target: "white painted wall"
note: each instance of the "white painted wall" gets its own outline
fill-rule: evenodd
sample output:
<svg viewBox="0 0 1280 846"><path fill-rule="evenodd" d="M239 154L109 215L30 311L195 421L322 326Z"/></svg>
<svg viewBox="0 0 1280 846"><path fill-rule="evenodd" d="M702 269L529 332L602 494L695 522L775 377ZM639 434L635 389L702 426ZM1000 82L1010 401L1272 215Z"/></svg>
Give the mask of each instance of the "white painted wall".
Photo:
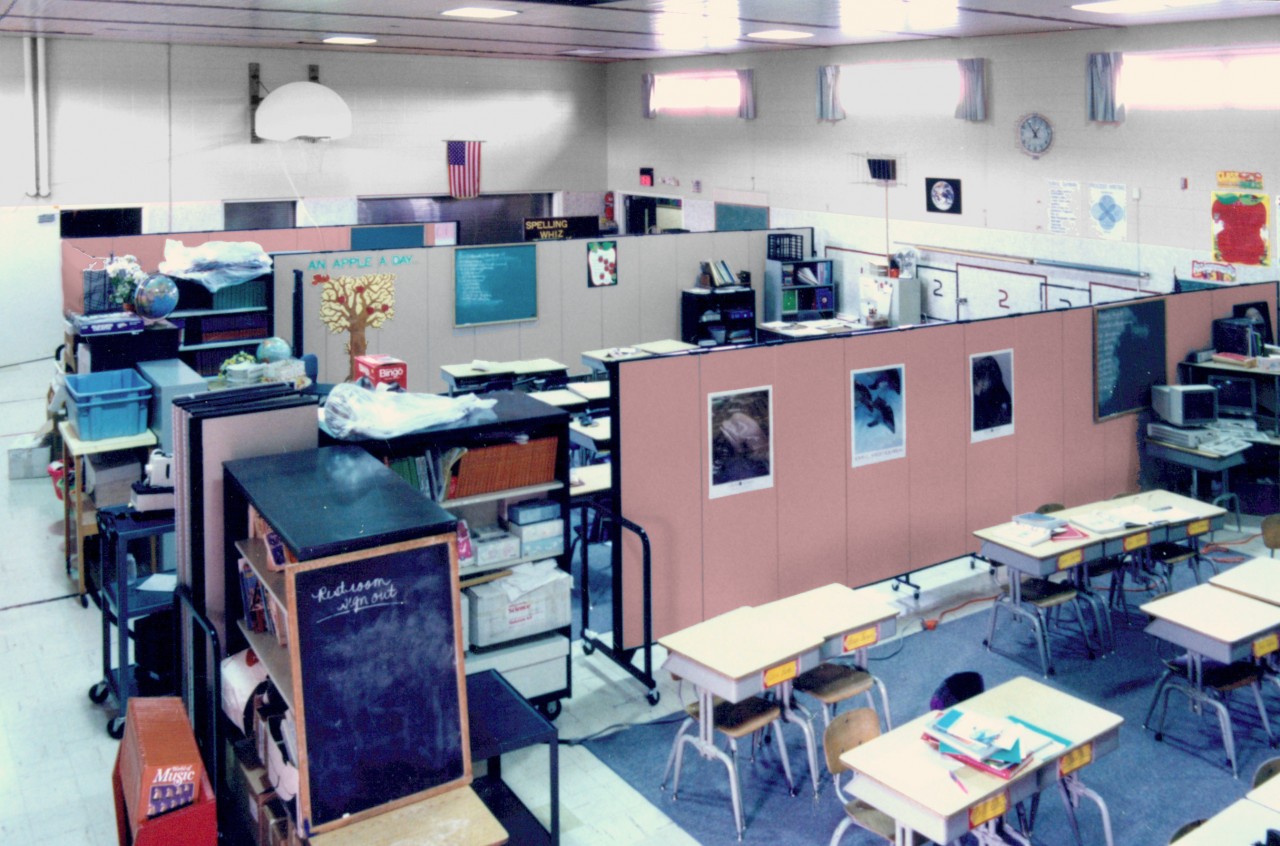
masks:
<svg viewBox="0 0 1280 846"><path fill-rule="evenodd" d="M656 177L679 180L670 193L687 196L695 180L701 180L704 194L734 190L767 195L772 226L816 226L819 244L885 249L885 189L868 183L860 154L890 154L898 157L901 184L889 189L890 242L939 245L1145 270L1167 285L1175 271L1188 276L1191 258L1210 259L1210 198L1218 169L1263 171L1271 192L1280 194L1280 114L1273 112L1156 113L1132 111L1122 126L1090 124L1085 113L1085 59L1091 51L1135 51L1237 44L1275 44L1280 33L1274 18L1250 21L774 52L726 58L619 64L608 66L609 183L624 191L636 184L638 167L653 166ZM832 125L816 120L816 68L826 63L988 57L989 117L981 124L950 118L874 118L854 116ZM724 67L755 69L758 119L659 116L646 121L640 112L641 73ZM1130 196L1127 240L1113 243L1088 236L1083 216L1078 237L1046 235L1049 180L1126 184ZM1056 128L1054 149L1039 161L1022 154L1015 145L1014 123L1027 111L1043 112ZM963 180L963 215L928 214L924 198L925 177L954 177ZM1274 279L1280 274L1273 266L1244 270L1241 279Z"/></svg>

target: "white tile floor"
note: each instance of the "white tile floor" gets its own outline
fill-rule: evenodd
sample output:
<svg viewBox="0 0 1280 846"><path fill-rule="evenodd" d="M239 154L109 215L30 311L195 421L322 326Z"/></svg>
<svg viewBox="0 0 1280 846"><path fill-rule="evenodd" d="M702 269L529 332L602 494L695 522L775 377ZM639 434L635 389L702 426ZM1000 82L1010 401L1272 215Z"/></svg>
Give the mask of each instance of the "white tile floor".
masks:
<svg viewBox="0 0 1280 846"><path fill-rule="evenodd" d="M85 609L74 599L64 570L61 529L62 509L47 478L13 481L0 473L0 607L0 757L0 843L33 846L105 846L116 842L109 776L118 744L104 731L110 712L89 702L87 690L101 678L100 615L94 606ZM697 843L581 746L565 745L560 752L562 842L569 846L590 844L675 846ZM650 708L641 685L601 655L585 656L575 648L573 698L565 702L557 724L563 738L582 738L614 725L655 719L680 708L679 692L669 680L660 684L661 703ZM905 637L920 630L921 621L974 597L990 596L995 583L984 567L974 568L959 560L916 575L923 592L919 600L882 586L872 587L904 609L898 633ZM41 423L52 362L0 367L0 451ZM504 778L544 822L548 817L545 750L535 748L504 756ZM986 604L973 602L964 611L982 610Z"/></svg>

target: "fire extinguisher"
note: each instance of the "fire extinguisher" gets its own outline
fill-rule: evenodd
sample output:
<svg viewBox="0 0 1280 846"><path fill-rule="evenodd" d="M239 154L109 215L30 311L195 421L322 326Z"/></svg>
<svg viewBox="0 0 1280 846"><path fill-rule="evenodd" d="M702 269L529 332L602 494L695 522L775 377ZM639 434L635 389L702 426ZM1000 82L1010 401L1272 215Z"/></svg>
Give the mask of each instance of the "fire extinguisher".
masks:
<svg viewBox="0 0 1280 846"><path fill-rule="evenodd" d="M610 191L605 193L604 202L604 218L609 221L615 220L615 203L614 192Z"/></svg>

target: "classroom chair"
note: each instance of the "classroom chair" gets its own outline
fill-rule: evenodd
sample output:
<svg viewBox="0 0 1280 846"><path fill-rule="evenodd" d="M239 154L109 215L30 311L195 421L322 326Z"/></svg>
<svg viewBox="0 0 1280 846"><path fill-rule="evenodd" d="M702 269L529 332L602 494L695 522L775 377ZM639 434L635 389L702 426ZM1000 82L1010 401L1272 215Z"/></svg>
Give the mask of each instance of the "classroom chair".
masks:
<svg viewBox="0 0 1280 846"><path fill-rule="evenodd" d="M1095 575L1102 575L1108 565L1108 560L1087 565L1087 569L1073 571L1072 580L1080 594L1080 598L1089 604L1099 636L1099 645L1102 652L1114 651L1114 638L1109 611L1106 603L1090 588L1090 582ZM1050 514L1064 510L1064 504L1054 502L1043 504L1036 509L1037 514ZM1100 566L1104 568L1102 572L1096 572Z"/></svg>
<svg viewBox="0 0 1280 846"><path fill-rule="evenodd" d="M687 715L676 735L659 788L665 790L667 779L674 765L673 800L678 798L684 746L690 743L707 761L716 758L725 764L729 776L732 806L738 839L742 839L744 825L740 783L737 768L737 741L743 737L752 736L772 725L789 791L794 796L795 790L782 728L782 710L777 703L755 696L738 703L732 703L716 698L712 716L713 729L726 737L730 750L729 755L717 748L706 749L701 746L697 737L688 733L690 729L700 725L701 709L698 702L688 703L685 707Z"/></svg>
<svg viewBox="0 0 1280 846"><path fill-rule="evenodd" d="M1162 703L1159 720L1154 730L1156 740L1162 740L1169 695L1175 691L1182 693L1194 704L1198 702L1209 705L1217 713L1224 746L1233 776L1238 776L1236 751L1231 716L1226 704L1228 693L1247 687L1251 689L1269 747L1273 742L1268 717L1261 690L1261 683L1265 672L1262 666L1247 660L1227 664L1202 658L1201 680L1198 688L1192 676L1192 661L1185 655L1165 662L1166 669L1157 684L1143 724L1144 729L1151 728L1151 719L1158 703Z"/></svg>
<svg viewBox="0 0 1280 846"><path fill-rule="evenodd" d="M838 704L865 694L869 704L874 708L873 690L879 692L886 731L893 729L886 687L881 680L862 668L831 661L822 664L798 676L793 683L794 690L808 695L818 700L821 705L824 724L824 729L830 725Z"/></svg>
<svg viewBox="0 0 1280 846"><path fill-rule="evenodd" d="M988 635L984 643L990 652L998 652L994 645L994 637L1000 608L1004 607L1016 619L1020 616L1026 616L1032 623L1043 675L1047 677L1053 673L1052 656L1048 636L1049 625L1056 617L1057 610L1069 604L1072 608L1090 659L1095 654L1080 606L1081 601L1086 601L1074 585L1037 577L1024 577L1020 583L1020 612L1015 610L1011 599L1001 598L993 602ZM1011 578L1017 578L1019 574L1011 570ZM1007 591L1013 592L1011 587L1006 587Z"/></svg>
<svg viewBox="0 0 1280 846"><path fill-rule="evenodd" d="M1255 771L1252 781L1252 788L1257 788L1280 772L1280 757L1273 757L1263 762Z"/></svg>
<svg viewBox="0 0 1280 846"><path fill-rule="evenodd" d="M1280 514L1266 516L1261 523L1261 532L1263 543L1268 549L1271 557L1275 558L1275 550L1280 547Z"/></svg>
<svg viewBox="0 0 1280 846"><path fill-rule="evenodd" d="M876 808L846 792L841 777L849 771L840 759L844 753L880 736L879 718L872 708L860 708L837 715L825 728L823 739L827 767L832 776L837 800L843 805L846 815L837 826L830 841L830 846L836 846L846 831L855 825L892 843L895 839L896 827L894 819Z"/></svg>

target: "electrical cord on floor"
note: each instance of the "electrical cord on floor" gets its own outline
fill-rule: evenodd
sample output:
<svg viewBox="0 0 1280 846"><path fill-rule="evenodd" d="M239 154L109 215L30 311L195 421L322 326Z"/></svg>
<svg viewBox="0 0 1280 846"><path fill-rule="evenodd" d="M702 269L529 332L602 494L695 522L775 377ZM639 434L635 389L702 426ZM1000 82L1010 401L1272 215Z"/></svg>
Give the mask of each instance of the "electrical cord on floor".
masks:
<svg viewBox="0 0 1280 846"><path fill-rule="evenodd" d="M994 601L1000 597L1000 593L989 596L975 597L959 604L941 611L936 618L922 620L922 630L931 631L935 630L942 620L945 615L955 612L971 604L978 602Z"/></svg>
<svg viewBox="0 0 1280 846"><path fill-rule="evenodd" d="M574 746L581 745L589 741L600 739L640 725L659 725L672 724L687 717L684 712L680 711L651 721L632 723L618 723L602 728L591 734L576 738L560 738L558 742L560 746Z"/></svg>

